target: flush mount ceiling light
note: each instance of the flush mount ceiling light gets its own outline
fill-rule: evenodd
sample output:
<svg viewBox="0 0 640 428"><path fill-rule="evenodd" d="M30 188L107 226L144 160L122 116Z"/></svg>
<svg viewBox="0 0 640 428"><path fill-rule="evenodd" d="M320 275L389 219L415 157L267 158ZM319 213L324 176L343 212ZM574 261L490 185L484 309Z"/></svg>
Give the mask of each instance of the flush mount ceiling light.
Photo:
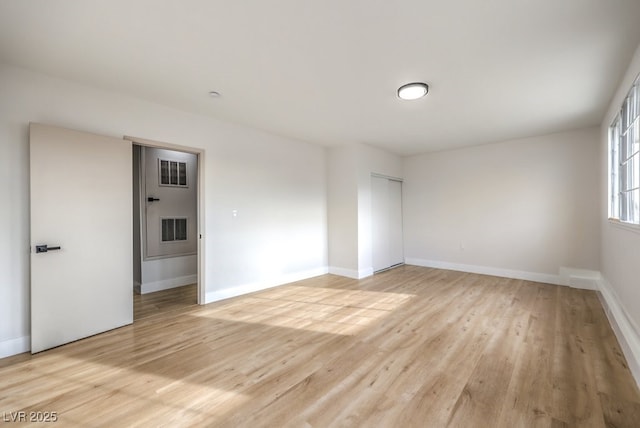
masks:
<svg viewBox="0 0 640 428"><path fill-rule="evenodd" d="M413 100L418 99L425 96L428 92L429 88L427 84L422 82L415 82L413 83L409 83L402 86L397 90L398 97L404 100Z"/></svg>

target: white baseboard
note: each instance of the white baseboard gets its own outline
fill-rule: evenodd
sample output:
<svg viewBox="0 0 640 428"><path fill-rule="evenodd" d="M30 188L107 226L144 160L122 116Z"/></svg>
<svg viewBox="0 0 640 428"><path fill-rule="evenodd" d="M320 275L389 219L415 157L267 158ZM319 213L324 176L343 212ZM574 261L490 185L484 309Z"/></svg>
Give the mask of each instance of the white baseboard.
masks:
<svg viewBox="0 0 640 428"><path fill-rule="evenodd" d="M246 284L221 290L207 292L205 296L205 304L262 290L318 276L323 275L328 273L328 269L325 267L288 274L269 280Z"/></svg>
<svg viewBox="0 0 640 428"><path fill-rule="evenodd" d="M598 294L607 316L626 358L627 363L634 378L640 388L640 329L627 314L617 295L609 283L605 278L601 278L598 282L599 293Z"/></svg>
<svg viewBox="0 0 640 428"><path fill-rule="evenodd" d="M474 265L470 265L446 262L411 258L405 258L405 264L426 267L451 270L472 273L502 277L559 285L565 285L559 275L555 275L532 272L514 270L490 267Z"/></svg>
<svg viewBox="0 0 640 428"><path fill-rule="evenodd" d="M597 271L564 267L560 267L560 277L563 285L565 285L574 288L590 290L598 290L599 286L599 282L601 279L601 273Z"/></svg>
<svg viewBox="0 0 640 428"><path fill-rule="evenodd" d="M373 270L372 268L360 270L349 269L338 267L328 267L328 273L332 274L346 277L354 279L361 279L373 275Z"/></svg>
<svg viewBox="0 0 640 428"><path fill-rule="evenodd" d="M365 278L373 275L374 273L374 271L372 267L370 268L368 268L359 270L359 279Z"/></svg>
<svg viewBox="0 0 640 428"><path fill-rule="evenodd" d="M359 279L359 272L356 270L337 267L329 267L328 269L328 273L336 275L350 278L355 279Z"/></svg>
<svg viewBox="0 0 640 428"><path fill-rule="evenodd" d="M197 274L157 281L145 283L140 284L140 293L143 294L174 288L186 285L193 284L197 282Z"/></svg>
<svg viewBox="0 0 640 428"><path fill-rule="evenodd" d="M0 342L0 358L3 358L22 353L30 351L31 345L30 336L21 337L7 340Z"/></svg>

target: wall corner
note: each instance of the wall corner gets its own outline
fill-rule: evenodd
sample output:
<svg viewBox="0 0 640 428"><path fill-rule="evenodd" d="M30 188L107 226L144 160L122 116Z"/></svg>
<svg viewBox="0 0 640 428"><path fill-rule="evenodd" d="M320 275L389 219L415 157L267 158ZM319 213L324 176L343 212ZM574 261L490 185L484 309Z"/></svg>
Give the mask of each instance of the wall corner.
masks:
<svg viewBox="0 0 640 428"><path fill-rule="evenodd" d="M613 288L606 278L601 277L598 283L598 295L606 315L625 356L629 368L639 388L640 388L640 330L628 316L615 292Z"/></svg>

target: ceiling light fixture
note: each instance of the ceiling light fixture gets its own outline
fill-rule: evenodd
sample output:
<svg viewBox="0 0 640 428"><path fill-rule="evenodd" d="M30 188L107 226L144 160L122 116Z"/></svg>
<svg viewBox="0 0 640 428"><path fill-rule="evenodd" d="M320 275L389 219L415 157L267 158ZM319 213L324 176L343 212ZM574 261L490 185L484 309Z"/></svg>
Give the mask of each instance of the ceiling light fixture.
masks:
<svg viewBox="0 0 640 428"><path fill-rule="evenodd" d="M399 88L397 92L399 98L405 100L415 100L425 96L428 93L429 87L426 83L420 82L414 82L403 85Z"/></svg>

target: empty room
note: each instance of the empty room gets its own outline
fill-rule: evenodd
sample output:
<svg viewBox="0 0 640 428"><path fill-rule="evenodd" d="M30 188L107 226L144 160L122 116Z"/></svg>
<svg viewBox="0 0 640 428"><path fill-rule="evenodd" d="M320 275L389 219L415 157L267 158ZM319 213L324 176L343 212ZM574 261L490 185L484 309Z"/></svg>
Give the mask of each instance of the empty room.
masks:
<svg viewBox="0 0 640 428"><path fill-rule="evenodd" d="M640 4L637 0L495 1L355 1L0 0L0 243L0 420L3 426L424 427L639 427L640 421Z"/></svg>

